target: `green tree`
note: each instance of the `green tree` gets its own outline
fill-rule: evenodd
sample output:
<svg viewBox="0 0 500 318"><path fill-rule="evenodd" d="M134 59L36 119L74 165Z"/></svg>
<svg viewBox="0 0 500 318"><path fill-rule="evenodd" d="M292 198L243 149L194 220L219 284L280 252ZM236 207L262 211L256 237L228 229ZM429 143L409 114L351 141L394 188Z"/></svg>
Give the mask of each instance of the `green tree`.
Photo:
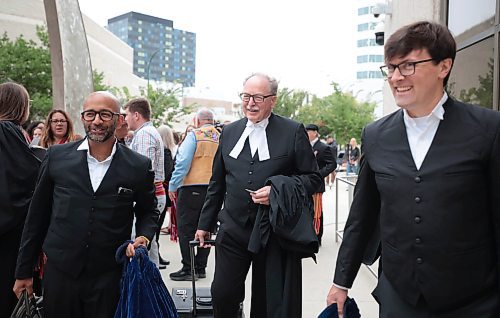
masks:
<svg viewBox="0 0 500 318"><path fill-rule="evenodd" d="M298 91L287 89L289 88L283 88L278 91L276 104L273 110L274 113L281 115L288 118L295 119L297 116L301 107L308 102L309 95L306 91L298 90Z"/></svg>
<svg viewBox="0 0 500 318"><path fill-rule="evenodd" d="M334 134L338 144L342 145L347 143L353 137L359 140L364 126L374 120L374 115L375 103L357 101L351 93L345 93L341 91L338 84L332 83L333 89L333 93L323 98L313 97L311 103L300 108L296 119L306 124L313 123L317 125L320 129L320 134L324 136L330 134Z"/></svg>
<svg viewBox="0 0 500 318"><path fill-rule="evenodd" d="M31 113L30 117L34 119L44 119L52 107L52 95L51 64L48 46L48 38L44 27L37 27L37 33L40 43L30 40L28 41L21 36L12 42L5 32L0 39L0 81L14 81L23 84L30 94L32 101Z"/></svg>

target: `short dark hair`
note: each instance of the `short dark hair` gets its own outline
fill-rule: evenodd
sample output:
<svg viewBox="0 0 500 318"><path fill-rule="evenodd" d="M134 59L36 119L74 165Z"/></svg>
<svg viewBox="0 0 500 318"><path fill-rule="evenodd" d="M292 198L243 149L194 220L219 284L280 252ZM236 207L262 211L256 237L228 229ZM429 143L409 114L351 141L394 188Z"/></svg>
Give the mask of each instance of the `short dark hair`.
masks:
<svg viewBox="0 0 500 318"><path fill-rule="evenodd" d="M12 82L7 82L0 84L0 120L12 121L20 125L24 123L27 120L29 112L29 95L25 87L19 84Z"/></svg>
<svg viewBox="0 0 500 318"><path fill-rule="evenodd" d="M401 28L391 35L387 41L384 48L385 58L386 62L396 57L403 57L407 55L413 50L426 49L434 61L434 63L438 63L448 58L452 59L452 67L456 54L456 43L451 33L447 27L436 22L424 21L419 21ZM444 86L448 81L452 68L444 80Z"/></svg>
<svg viewBox="0 0 500 318"><path fill-rule="evenodd" d="M131 100L125 104L124 108L130 112L138 112L145 120L149 121L151 116L151 108L150 104L148 100L144 98L136 98Z"/></svg>

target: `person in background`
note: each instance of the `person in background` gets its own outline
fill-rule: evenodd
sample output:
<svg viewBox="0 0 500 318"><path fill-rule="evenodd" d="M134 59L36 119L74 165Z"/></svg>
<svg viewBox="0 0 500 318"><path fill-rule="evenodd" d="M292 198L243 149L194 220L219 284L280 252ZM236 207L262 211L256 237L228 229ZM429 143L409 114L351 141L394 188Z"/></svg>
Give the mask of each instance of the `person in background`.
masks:
<svg viewBox="0 0 500 318"><path fill-rule="evenodd" d="M124 120L122 124L116 128L115 132L115 136L117 140L117 142L121 143L123 145L127 145L126 142L127 135L129 130L128 129L128 125L126 121ZM121 115L124 119L124 115L120 114L120 117Z"/></svg>
<svg viewBox="0 0 500 318"><path fill-rule="evenodd" d="M21 129L21 125L29 118L29 94L23 86L12 82L0 83L0 249L1 253L0 270L0 317L10 317L17 301L16 296L11 290L14 283L16 262L24 223L35 185L40 162L30 149Z"/></svg>
<svg viewBox="0 0 500 318"><path fill-rule="evenodd" d="M120 107L118 99L109 92L94 92L85 99L81 116L87 139L50 147L41 166L37 184L24 227L15 276L14 292L19 297L24 289L31 295L33 286L32 277L33 265L42 246L47 256L47 262L44 271L44 317L114 317L120 294L120 281L123 265L116 262L115 255L117 248L130 239L134 215L137 236L134 242L127 247L127 256L132 257L139 246L146 247L154 235L157 224L156 198L153 180L154 176L149 159L117 143L114 134L115 128L124 119L118 114Z"/></svg>
<svg viewBox="0 0 500 318"><path fill-rule="evenodd" d="M419 21L396 30L385 43L385 64L381 69L400 109L366 126L362 134L363 155L355 192L338 255L333 283L327 298L327 304L336 303L340 314L361 263L375 239L380 240L382 252L381 263L382 267L377 286L373 293L380 305L380 317L428 318L471 317L500 317L500 112L460 102L449 97L445 90L456 55L456 43L448 28L435 22Z"/></svg>
<svg viewBox="0 0 500 318"><path fill-rule="evenodd" d="M165 189L168 189L168 185L171 178L174 164L173 161L172 150L174 147L174 140L173 133L170 127L166 125L160 125L157 129L162 139L164 146L164 163L165 179L163 183ZM159 221L160 226L158 229L156 238L158 243L159 249L161 251L160 247L159 240L160 233L168 229L168 227L163 227L165 220L172 203L172 202L167 194L166 199L166 205L164 209L161 213ZM165 266L170 264L170 262L162 258L161 253L160 252L159 261L161 265Z"/></svg>
<svg viewBox="0 0 500 318"><path fill-rule="evenodd" d="M30 138L30 142L33 141L34 138L39 137L41 136L39 135L35 137L34 134L35 130L37 130L38 134L41 134L43 131L45 125L44 124L42 121L34 121L30 123L26 129L26 131L28 134Z"/></svg>
<svg viewBox="0 0 500 318"><path fill-rule="evenodd" d="M163 183L165 177L164 166L164 146L161 137L150 120L151 114L151 107L148 100L144 98L137 98L129 101L124 107L126 113L125 118L129 129L135 132L129 148L145 156L151 160L154 173L155 173L154 183L156 188L156 196L158 204L157 209L160 212L164 210L166 205L166 192ZM151 241L151 249L149 254L150 260L159 267L159 252L156 237ZM162 225L158 224L158 228Z"/></svg>
<svg viewBox="0 0 500 318"><path fill-rule="evenodd" d="M219 142L219 132L214 125L214 115L212 111L202 107L197 113L194 120L196 129L188 132L177 153L175 167L168 188L168 193L171 200L177 203L176 207L177 213L177 225L180 251L182 256L182 269L169 274L170 279L177 281L192 280L191 269L191 259L189 243L194 237L207 191L212 169L212 164ZM194 261L196 278L206 278L206 268L210 249L197 249Z"/></svg>
<svg viewBox="0 0 500 318"><path fill-rule="evenodd" d="M360 150L358 146L357 147L357 142L355 138L351 138L348 147L349 150L348 153L347 174L353 173L356 174L358 173L359 163L360 154Z"/></svg>
<svg viewBox="0 0 500 318"><path fill-rule="evenodd" d="M45 129L42 135L39 146L46 148L56 144L63 144L68 142L75 141L77 138L74 133L73 123L66 112L62 110L58 109L53 109L49 114L45 122Z"/></svg>
<svg viewBox="0 0 500 318"><path fill-rule="evenodd" d="M318 165L320 175L325 179L329 175L336 169L337 164L334 158L331 147L324 143L319 138L319 127L314 124L310 124L305 127ZM323 233L323 211L322 196L325 191L325 183L323 182L317 192L313 194L314 210L314 225L320 246Z"/></svg>
<svg viewBox="0 0 500 318"><path fill-rule="evenodd" d="M336 163L338 164L337 160L338 152L338 146L336 141L334 137L332 136L327 136L326 140L326 144L329 146L332 151L333 156ZM326 184L330 187L331 190L333 184L335 181L336 174L336 170L335 170L327 176L325 180Z"/></svg>
<svg viewBox="0 0 500 318"><path fill-rule="evenodd" d="M292 238L286 243L280 241L281 236L270 230L268 239L262 247L260 238L260 227L273 204L286 202L285 195L279 196L280 191L268 183L269 178L278 181L283 180L283 187L295 187L298 202L309 206L312 196L324 181L318 171L318 167L303 124L272 113L277 100L278 82L267 74L255 73L245 79L240 96L245 117L224 127L213 163L213 169L200 219L196 236L204 247L204 239L209 239L218 219L220 226L215 245L215 272L211 290L215 318L236 318L245 294L245 280L251 265L252 269L251 317L282 317L293 318L302 316L302 278L301 257L293 249L298 237ZM304 247L302 255L317 252L317 239L312 226L312 215L304 218L309 233L298 232L304 241L311 239L314 252ZM285 222L278 227L281 234L290 233L299 222ZM287 210L296 216L312 212L298 208ZM257 221L258 214L262 217L262 221Z"/></svg>

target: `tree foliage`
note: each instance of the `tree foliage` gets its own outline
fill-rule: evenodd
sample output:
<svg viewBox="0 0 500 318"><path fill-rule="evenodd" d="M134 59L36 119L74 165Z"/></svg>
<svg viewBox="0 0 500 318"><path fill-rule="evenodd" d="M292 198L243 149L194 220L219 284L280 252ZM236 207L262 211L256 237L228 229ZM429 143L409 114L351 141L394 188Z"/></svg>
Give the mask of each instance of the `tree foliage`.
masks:
<svg viewBox="0 0 500 318"><path fill-rule="evenodd" d="M0 82L11 81L19 83L26 87L32 100L31 118L44 119L52 107L52 92L51 69L51 62L48 47L48 37L44 36L46 32L43 27L37 27L37 33L41 43L30 40L26 40L21 36L14 41L10 40L5 32L0 39Z"/></svg>
<svg viewBox="0 0 500 318"><path fill-rule="evenodd" d="M276 104L273 110L274 113L281 115L288 118L295 119L297 116L300 109L304 104L308 102L309 95L306 91L298 90L298 91L287 89L289 88L283 88L278 91L277 99Z"/></svg>

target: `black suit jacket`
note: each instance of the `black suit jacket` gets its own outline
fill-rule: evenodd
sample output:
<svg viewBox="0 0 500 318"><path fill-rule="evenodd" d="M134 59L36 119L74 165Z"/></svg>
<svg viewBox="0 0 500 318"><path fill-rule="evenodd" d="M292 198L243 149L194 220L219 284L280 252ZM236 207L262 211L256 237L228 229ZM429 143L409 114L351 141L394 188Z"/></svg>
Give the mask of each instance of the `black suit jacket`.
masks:
<svg viewBox="0 0 500 318"><path fill-rule="evenodd" d="M92 188L87 161L87 151L77 149L81 141L50 147L42 164L36 188L25 224L17 263L16 278L20 279L31 277L34 264L43 242L43 249L51 263L60 270L76 277L83 271L100 273L119 267L114 258L117 247L130 239L134 213L136 217L136 236L144 235L151 240L157 227L158 214L153 180L154 176L149 159L136 153L120 144L116 145L117 149L109 168L96 192Z"/></svg>
<svg viewBox="0 0 500 318"><path fill-rule="evenodd" d="M499 290L500 222L500 113L455 101L449 98L444 105L445 113L427 154L419 170L415 166L408 143L402 109L367 126L363 133L363 159L348 220L345 227L344 237L338 256L334 282L340 286L351 287L360 265L362 256L376 225L380 224L382 251L382 262L384 274L399 294L411 304L416 304L421 294L432 309L447 309L463 305L488 288Z"/></svg>
<svg viewBox="0 0 500 318"><path fill-rule="evenodd" d="M251 229L257 213L258 205L253 202L249 194L245 189L257 190L265 185L267 178L278 175L290 176L295 175L300 178L308 194L311 195L317 191L323 180L319 174L316 161L304 127L296 122L278 115L271 114L266 130L270 159L260 162L256 153L255 158L251 157L248 138L242 151L237 159L231 158L229 154L239 139L246 126L247 119L245 118L225 126L221 135L219 146L213 161L213 171L199 222L199 229L210 231L215 225L218 215L222 224L228 222L236 226L233 234L227 226L224 230L236 236L241 236L241 228ZM250 231L247 231L242 243L248 243ZM221 207L224 202L224 207L221 212Z"/></svg>
<svg viewBox="0 0 500 318"><path fill-rule="evenodd" d="M337 165L336 161L333 155L333 151L331 147L324 143L318 140L313 146L313 151L316 157L318 165L320 175L324 178L336 169ZM325 192L325 183L323 182L317 192Z"/></svg>

